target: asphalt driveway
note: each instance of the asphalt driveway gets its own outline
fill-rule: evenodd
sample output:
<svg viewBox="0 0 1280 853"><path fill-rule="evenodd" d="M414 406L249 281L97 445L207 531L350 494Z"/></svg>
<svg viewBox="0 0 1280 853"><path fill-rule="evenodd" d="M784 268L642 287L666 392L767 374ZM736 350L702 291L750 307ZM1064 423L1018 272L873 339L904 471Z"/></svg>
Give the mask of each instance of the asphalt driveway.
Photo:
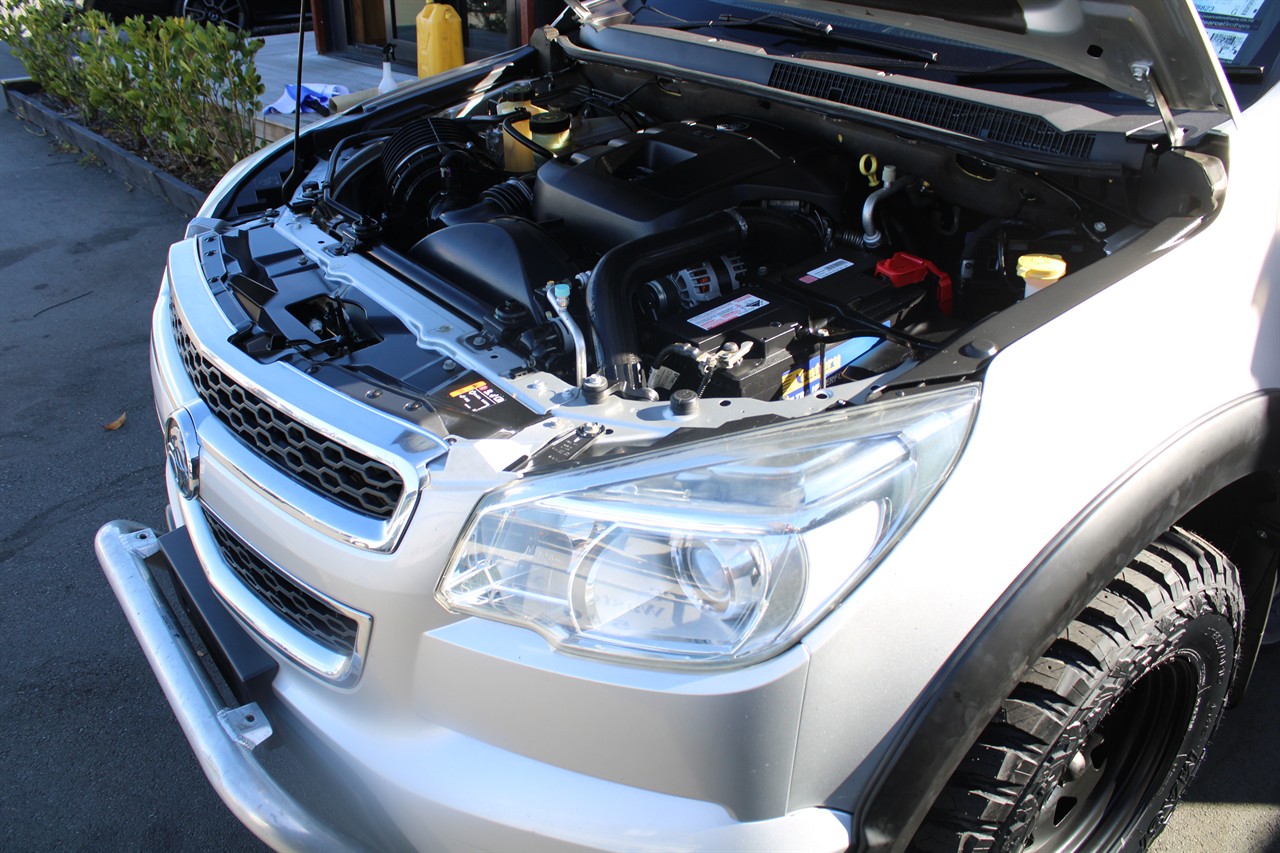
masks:
<svg viewBox="0 0 1280 853"><path fill-rule="evenodd" d="M117 177L75 155L57 152L34 128L0 111L0 428L0 738L0 850L262 850L208 787L93 557L92 538L100 523L123 516L160 527L163 495L157 487L162 455L147 369L148 320L169 244L183 235L184 216L140 190L131 192ZM126 422L117 430L103 429L123 413Z"/></svg>
<svg viewBox="0 0 1280 853"><path fill-rule="evenodd" d="M153 411L147 369L149 316L168 245L182 236L183 216L76 154L63 152L8 113L0 112L0 291L3 316L0 354L0 663L0 850L68 850L225 851L262 849L209 789L93 557L92 534L107 519L127 518L162 527L161 438ZM1229 714L1201 776L1156 848L1160 853L1280 851L1280 648L1266 657L1245 706ZM0 53L0 77L14 70ZM123 413L126 421L116 430L104 429Z"/></svg>

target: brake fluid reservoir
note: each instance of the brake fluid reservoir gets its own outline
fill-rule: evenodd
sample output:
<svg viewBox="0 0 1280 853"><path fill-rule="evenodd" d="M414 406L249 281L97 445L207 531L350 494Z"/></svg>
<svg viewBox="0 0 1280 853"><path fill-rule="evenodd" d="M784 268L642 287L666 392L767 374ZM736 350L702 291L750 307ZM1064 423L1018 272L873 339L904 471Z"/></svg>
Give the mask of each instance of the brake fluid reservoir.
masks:
<svg viewBox="0 0 1280 853"><path fill-rule="evenodd" d="M497 106L497 114L502 115L524 109L532 115L546 111L532 104L533 90L532 85L525 83L517 83L507 88ZM534 168L533 151L503 131L503 163L505 171L514 172L528 172ZM513 122L513 129L528 139L531 135L529 119Z"/></svg>
<svg viewBox="0 0 1280 853"><path fill-rule="evenodd" d="M1016 274L1025 281L1024 299L1056 282L1066 274L1066 264L1060 255L1038 254L1026 254L1018 258Z"/></svg>
<svg viewBox="0 0 1280 853"><path fill-rule="evenodd" d="M556 111L547 111L531 117L529 123L532 134L531 138L534 142L553 154L564 153L570 151L571 141L570 131L571 119L567 113Z"/></svg>

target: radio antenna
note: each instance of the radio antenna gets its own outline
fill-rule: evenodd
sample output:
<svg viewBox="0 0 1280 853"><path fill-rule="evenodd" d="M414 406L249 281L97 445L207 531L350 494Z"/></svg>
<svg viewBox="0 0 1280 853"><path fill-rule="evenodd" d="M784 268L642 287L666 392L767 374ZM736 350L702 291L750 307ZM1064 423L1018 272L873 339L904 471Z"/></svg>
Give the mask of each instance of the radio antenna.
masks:
<svg viewBox="0 0 1280 853"><path fill-rule="evenodd" d="M302 100L303 62L305 39L305 10L309 0L299 0L298 29L298 51L295 95L293 153L293 162L291 170L282 187L283 193L292 182L299 169L299 141L301 121Z"/></svg>

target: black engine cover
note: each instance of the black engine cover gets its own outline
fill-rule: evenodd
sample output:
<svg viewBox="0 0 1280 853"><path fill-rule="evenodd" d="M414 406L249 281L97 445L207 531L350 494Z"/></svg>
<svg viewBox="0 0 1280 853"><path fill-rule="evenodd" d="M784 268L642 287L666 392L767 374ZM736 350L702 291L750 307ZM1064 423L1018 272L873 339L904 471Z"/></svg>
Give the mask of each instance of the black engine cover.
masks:
<svg viewBox="0 0 1280 853"><path fill-rule="evenodd" d="M535 195L535 214L538 221L562 220L579 240L600 251L641 236L669 229L705 215L744 203L765 200L800 200L835 214L849 178L835 149L800 138L781 128L736 117L656 126L580 152L569 162L549 161L539 169Z"/></svg>

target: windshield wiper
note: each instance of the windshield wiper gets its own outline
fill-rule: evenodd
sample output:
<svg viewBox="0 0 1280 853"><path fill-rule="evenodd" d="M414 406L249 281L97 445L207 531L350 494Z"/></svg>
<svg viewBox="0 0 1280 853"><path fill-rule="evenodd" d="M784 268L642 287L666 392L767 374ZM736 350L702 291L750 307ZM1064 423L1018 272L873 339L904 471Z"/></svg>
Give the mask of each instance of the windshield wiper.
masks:
<svg viewBox="0 0 1280 853"><path fill-rule="evenodd" d="M963 84L980 81L984 83L1051 83L1074 82L1084 85L1092 84L1100 88L1107 88L1104 84L1092 80L1079 74L1047 64L1029 65L1025 60L1014 63L989 68L967 69L957 74L954 83ZM1229 83L1258 83L1265 78L1266 69L1262 66L1237 66L1223 65Z"/></svg>
<svg viewBox="0 0 1280 853"><path fill-rule="evenodd" d="M1223 69L1229 82L1247 84L1259 83L1264 82L1267 70L1266 66L1256 65L1244 65L1240 66L1228 65L1223 65Z"/></svg>
<svg viewBox="0 0 1280 853"><path fill-rule="evenodd" d="M1001 66L984 69L964 69L956 74L954 82L963 85L973 82L979 82L991 84L1018 83L1074 83L1082 85L1090 85L1105 89L1105 85L1077 73L1049 65L1037 65L1023 67Z"/></svg>
<svg viewBox="0 0 1280 853"><path fill-rule="evenodd" d="M661 25L669 29L686 30L710 28L739 28L757 31L817 38L828 42L855 47L892 58L916 61L926 64L937 62L938 54L932 50L890 43L845 32L839 32L831 25L793 18L776 14L767 14L752 18L745 18L723 13L712 21L682 21Z"/></svg>

